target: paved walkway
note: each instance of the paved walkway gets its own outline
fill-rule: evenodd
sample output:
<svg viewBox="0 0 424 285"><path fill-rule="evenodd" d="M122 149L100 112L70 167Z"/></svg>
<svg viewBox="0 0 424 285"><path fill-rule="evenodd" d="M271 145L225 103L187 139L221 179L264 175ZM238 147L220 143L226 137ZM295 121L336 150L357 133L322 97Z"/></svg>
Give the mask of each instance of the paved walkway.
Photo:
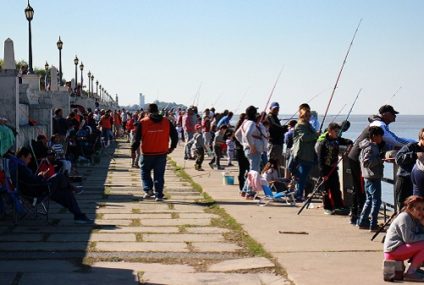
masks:
<svg viewBox="0 0 424 285"><path fill-rule="evenodd" d="M175 151L171 156L179 165L184 166L185 171L193 177L194 181L203 186L204 191L208 193L222 208L239 222L247 232L271 254L288 274L288 278L296 284L314 285L347 284L388 284L383 281L382 266L383 255L382 250L383 233L373 242L369 241L372 235L369 231L359 230L348 223L348 218L341 216L325 216L319 202L315 203L312 209L304 210L300 216L296 214L300 208L280 203L273 203L265 207L258 207L256 202L243 199L238 195L238 185L223 185L223 171L211 170L208 165L209 159L205 160L204 164L205 172L195 171L193 161L184 161L181 148ZM234 175L237 183L237 167L228 167L224 170ZM225 166L225 159L221 164Z"/></svg>
<svg viewBox="0 0 424 285"><path fill-rule="evenodd" d="M77 197L82 210L95 220L96 224L91 226L74 224L72 215L54 202L51 206L50 225L43 220L27 220L14 227L8 220L0 221L0 284L26 285L33 284L73 284L194 284L293 284L284 275L283 271L259 249L256 254L252 244L248 245L249 239L242 231L237 231L237 224L218 209L209 208L207 203L199 203L205 198L185 180L177 175L173 164L168 164L166 175L166 202L143 201L138 169L130 169L129 145L121 142L111 162L107 154L103 157L101 163L93 167L80 167L80 173L88 178L82 182L85 192Z"/></svg>

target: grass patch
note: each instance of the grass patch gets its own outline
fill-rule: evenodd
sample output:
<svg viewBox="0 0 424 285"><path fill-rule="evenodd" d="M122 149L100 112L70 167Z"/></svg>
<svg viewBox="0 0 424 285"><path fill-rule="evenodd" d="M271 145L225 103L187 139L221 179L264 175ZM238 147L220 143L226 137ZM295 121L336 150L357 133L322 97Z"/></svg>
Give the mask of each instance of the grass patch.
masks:
<svg viewBox="0 0 424 285"><path fill-rule="evenodd" d="M89 242L88 249L88 251L92 252L97 250L96 249L97 242L93 241L94 242Z"/></svg>
<svg viewBox="0 0 424 285"><path fill-rule="evenodd" d="M171 212L171 219L178 219L180 217L178 213L173 212L172 214Z"/></svg>
<svg viewBox="0 0 424 285"><path fill-rule="evenodd" d="M133 219L130 225L131 226L135 227L136 226L141 226L141 224L140 219Z"/></svg>
<svg viewBox="0 0 424 285"><path fill-rule="evenodd" d="M192 243L193 242L185 242L188 250L190 251L188 252L194 252L194 247Z"/></svg>
<svg viewBox="0 0 424 285"><path fill-rule="evenodd" d="M141 233L137 233L135 234L136 236L136 241L139 242L143 242L143 234Z"/></svg>
<svg viewBox="0 0 424 285"><path fill-rule="evenodd" d="M166 204L168 205L168 209L170 210L174 210L175 209L175 205L171 203Z"/></svg>
<svg viewBox="0 0 424 285"><path fill-rule="evenodd" d="M139 209L133 208L132 211L133 214L140 214L141 212L141 210Z"/></svg>
<svg viewBox="0 0 424 285"><path fill-rule="evenodd" d="M104 215L103 213L96 213L96 219L103 219Z"/></svg>
<svg viewBox="0 0 424 285"><path fill-rule="evenodd" d="M185 225L179 225L178 228L179 233L187 233L187 227L189 226Z"/></svg>

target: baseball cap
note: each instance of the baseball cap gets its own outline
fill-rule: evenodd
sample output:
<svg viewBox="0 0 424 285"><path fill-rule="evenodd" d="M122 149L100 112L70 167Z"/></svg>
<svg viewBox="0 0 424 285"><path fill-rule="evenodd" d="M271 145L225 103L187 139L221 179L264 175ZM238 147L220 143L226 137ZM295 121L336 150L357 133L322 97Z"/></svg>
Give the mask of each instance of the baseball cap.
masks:
<svg viewBox="0 0 424 285"><path fill-rule="evenodd" d="M280 107L278 102L272 102L270 106L270 108L271 110L277 108L279 108Z"/></svg>
<svg viewBox="0 0 424 285"><path fill-rule="evenodd" d="M382 105L384 106L380 107L379 112L381 114L389 112L394 114L398 114L400 112L395 111L393 107L394 106L388 105Z"/></svg>

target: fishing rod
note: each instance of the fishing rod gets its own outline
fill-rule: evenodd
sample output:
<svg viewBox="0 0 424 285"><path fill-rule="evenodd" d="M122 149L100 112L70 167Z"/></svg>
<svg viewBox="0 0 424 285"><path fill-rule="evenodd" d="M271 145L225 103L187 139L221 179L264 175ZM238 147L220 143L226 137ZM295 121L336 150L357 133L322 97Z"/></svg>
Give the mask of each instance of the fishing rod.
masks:
<svg viewBox="0 0 424 285"><path fill-rule="evenodd" d="M201 90L202 83L200 83L196 93L195 94L194 99L193 97L193 102L192 106L195 106L196 100L198 97L200 93L200 88Z"/></svg>
<svg viewBox="0 0 424 285"><path fill-rule="evenodd" d="M277 84L284 69L284 65L281 69L275 82L269 96L268 97L266 104L264 108L263 114L261 120L261 122L264 118L264 116L266 113L267 108L272 97Z"/></svg>
<svg viewBox="0 0 424 285"><path fill-rule="evenodd" d="M362 92L362 88L360 88L350 109L345 120L343 122L341 128L339 132L339 138L343 132L343 131L345 127L344 125L347 124L349 118L353 109L353 108L355 105L358 99L361 92Z"/></svg>
<svg viewBox="0 0 424 285"><path fill-rule="evenodd" d="M322 120L319 132L320 134L322 131L322 129L330 106L333 98L339 81L347 59L349 54L355 38L359 28L362 21L362 18L361 18L355 31L353 37L351 41L344 59L340 70L337 77L333 90L331 94L330 99L327 105L326 110L324 114L323 120Z"/></svg>
<svg viewBox="0 0 424 285"><path fill-rule="evenodd" d="M329 89L324 89L326 90L323 90L316 94L307 101L307 105L308 104L314 100L316 98ZM283 120L287 120L282 124L285 125L297 115L299 111L297 110L290 118L286 119L281 119Z"/></svg>
<svg viewBox="0 0 424 285"><path fill-rule="evenodd" d="M244 93L243 95L242 93L241 99L240 97L239 103L236 109L234 109L233 113L239 112L237 111L239 110L242 103L248 92L250 88L250 86Z"/></svg>
<svg viewBox="0 0 424 285"><path fill-rule="evenodd" d="M400 86L392 96L386 101L385 105L389 104L389 103L398 93L402 88L402 86Z"/></svg>
<svg viewBox="0 0 424 285"><path fill-rule="evenodd" d="M348 104L344 104L337 114L336 114L331 122L334 122L344 109L347 105Z"/></svg>

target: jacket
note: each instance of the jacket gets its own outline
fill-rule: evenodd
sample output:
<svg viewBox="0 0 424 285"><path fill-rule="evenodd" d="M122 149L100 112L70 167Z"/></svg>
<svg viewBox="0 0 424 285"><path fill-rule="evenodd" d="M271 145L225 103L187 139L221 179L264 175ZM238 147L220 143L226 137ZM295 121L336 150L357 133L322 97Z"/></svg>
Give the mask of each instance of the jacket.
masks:
<svg viewBox="0 0 424 285"><path fill-rule="evenodd" d="M167 154L170 149L175 149L177 145L178 141L178 136L177 132L175 128L168 119L158 114L154 113L141 120L136 130L134 143L132 145L132 150L135 151L139 147L141 141L141 151L143 155L160 155ZM169 147L169 139L171 139L171 144Z"/></svg>
<svg viewBox="0 0 424 285"><path fill-rule="evenodd" d="M417 160L411 172L411 179L413 186L413 195L417 195L423 197L424 197L424 164L419 160Z"/></svg>
<svg viewBox="0 0 424 285"><path fill-rule="evenodd" d="M400 246L404 244L409 244L414 243L420 241L424 241L424 234L422 230L422 227L419 222L414 219L406 212L402 212L397 216L391 224L387 232L384 244L384 253L392 252Z"/></svg>
<svg viewBox="0 0 424 285"><path fill-rule="evenodd" d="M396 163L399 167L397 174L399 176L408 176L411 174L412 168L413 168L417 158L417 152L421 152L424 151L418 144L419 143L409 143L401 148L397 153L395 159Z"/></svg>
<svg viewBox="0 0 424 285"><path fill-rule="evenodd" d="M321 176L326 176L328 173L335 165L338 161L339 151L339 145L348 145L353 143L350 139L339 138L333 139L329 137L327 131L319 137L315 147L318 159L318 163Z"/></svg>
<svg viewBox="0 0 424 285"><path fill-rule="evenodd" d="M381 157L380 151L380 147L376 144L372 142L368 139L364 139L359 145L361 150L359 159L360 161L362 176L367 179L379 179L383 178L383 174L384 166L383 161Z"/></svg>
<svg viewBox="0 0 424 285"><path fill-rule="evenodd" d="M309 162L316 162L316 155L314 147L318 137L318 135L309 122L300 122L295 126L293 139L292 154L294 159Z"/></svg>
<svg viewBox="0 0 424 285"><path fill-rule="evenodd" d="M288 126L286 125L282 126L278 117L278 116L271 113L267 114L267 119L269 123L269 132L270 136L269 137L269 141L271 144L278 145L283 145L284 141L284 135L288 130Z"/></svg>

